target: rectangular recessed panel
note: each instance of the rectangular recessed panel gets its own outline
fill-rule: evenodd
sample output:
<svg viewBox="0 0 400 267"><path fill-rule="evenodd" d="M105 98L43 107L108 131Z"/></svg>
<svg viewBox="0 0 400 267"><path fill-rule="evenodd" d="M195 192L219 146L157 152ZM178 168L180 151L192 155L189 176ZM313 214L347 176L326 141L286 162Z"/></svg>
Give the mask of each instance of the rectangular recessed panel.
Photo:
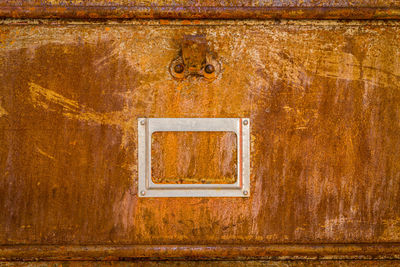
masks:
<svg viewBox="0 0 400 267"><path fill-rule="evenodd" d="M249 197L250 193L250 120L245 118L138 118L138 157L139 161L138 168L139 172L138 189L139 196L144 197Z"/></svg>
<svg viewBox="0 0 400 267"><path fill-rule="evenodd" d="M156 132L152 134L152 160L151 164L152 182L160 184L232 184L236 182L237 178L237 138L235 132Z"/></svg>

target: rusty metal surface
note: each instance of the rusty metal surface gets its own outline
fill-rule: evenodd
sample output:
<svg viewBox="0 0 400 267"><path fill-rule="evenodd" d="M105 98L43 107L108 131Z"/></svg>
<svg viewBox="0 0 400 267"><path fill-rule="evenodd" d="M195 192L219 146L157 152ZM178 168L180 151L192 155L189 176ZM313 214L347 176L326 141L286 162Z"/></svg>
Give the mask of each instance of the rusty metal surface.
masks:
<svg viewBox="0 0 400 267"><path fill-rule="evenodd" d="M48 262L0 262L1 267L19 266L30 267L103 267L107 266L126 267L137 267L142 266L151 267L155 266L159 267L168 266L176 267L191 266L212 267L249 266L265 266L276 267L305 266L309 267L318 266L361 266L366 267L371 266L375 267L376 266L388 267L399 266L400 263L396 261L379 261L375 260L361 261L341 261L335 260L333 261L233 261L235 262L229 261L147 261L119 262L114 261L106 262L76 261L68 262L56 261Z"/></svg>
<svg viewBox="0 0 400 267"><path fill-rule="evenodd" d="M180 7L159 7L155 6L147 7L140 6L124 7L100 7L96 6L82 7L71 6L67 7L61 6L58 7L48 6L20 7L18 6L0 6L0 18L28 18L32 19L41 18L84 19L347 19L400 20L400 8L396 7L346 7L340 8L332 7L328 8L322 7L262 7L245 7L241 6L235 7L194 7L190 6Z"/></svg>
<svg viewBox="0 0 400 267"><path fill-rule="evenodd" d="M168 266L175 267L193 266L210 267L251 266L287 267L294 266L304 267L323 266L350 266L373 267L377 266L388 267L399 266L399 262L395 261L379 261L375 260L361 261L339 261L335 260L333 261L233 261L235 262L229 261L146 261L124 262L118 262L114 261L108 262L92 262L88 261L68 262L6 262L0 262L1 267L19 266L30 267L103 267L107 266L126 267L137 267L142 266L151 267L155 266L160 267Z"/></svg>
<svg viewBox="0 0 400 267"><path fill-rule="evenodd" d="M232 184L236 182L237 178L237 156L236 135L231 132L155 132L152 137L152 178L154 183L171 184ZM176 162L181 162L177 166Z"/></svg>
<svg viewBox="0 0 400 267"><path fill-rule="evenodd" d="M151 260L211 260L215 259L234 260L249 260L253 259L264 260L268 259L271 260L331 260L349 259L358 260L400 260L400 244L391 243L377 244L282 244L249 245L243 243L236 245L119 245L88 245L74 246L64 245L60 246L54 245L43 245L39 246L31 245L0 246L0 262L6 260L10 261L27 260L89 260L102 261Z"/></svg>
<svg viewBox="0 0 400 267"><path fill-rule="evenodd" d="M345 256L371 254L394 257L399 254L400 230L400 79L400 24L395 22L366 23L324 22L229 22L217 21L188 25L183 22L135 22L123 24L106 23L60 24L51 21L40 25L1 25L0 33L0 243L12 247L2 247L1 256L7 258L27 255L45 256L48 251L19 245L79 245L90 254L90 244L135 244L150 245L169 244L216 245L214 257L246 254L246 244L292 243L295 249L277 247L274 255L295 257L302 251L296 244L317 243L347 243ZM137 117L251 117L251 174L252 196L248 199L138 199L137 194L137 134L136 121ZM222 74L212 82L200 79L176 80L170 74L168 68L180 47L180 41L185 34L206 34L209 45L222 61ZM171 255L201 257L201 249L179 254L180 249L163 251L162 246L145 255ZM322 244L309 247L307 251L316 258L315 251L335 257L337 248ZM218 245L239 243L237 254L218 250ZM349 244L369 242L369 249ZM270 254L270 250L257 248L252 252ZM143 255L131 251L127 257ZM60 254L62 248L48 248Z"/></svg>
<svg viewBox="0 0 400 267"><path fill-rule="evenodd" d="M266 7L400 7L400 4L398 0L264 0L260 1L228 0L224 1L216 0L128 0L53 0L1 0L0 5L25 6L89 6L193 6L197 7L202 6L250 6L255 7L259 6Z"/></svg>
<svg viewBox="0 0 400 267"><path fill-rule="evenodd" d="M181 48L177 54L176 58L171 62L170 67L170 72L173 77L179 79L186 79L192 77L190 76L202 77L211 81L217 78L221 70L221 66L214 52L210 51L208 47L206 39L204 35L185 35L182 39Z"/></svg>
<svg viewBox="0 0 400 267"><path fill-rule="evenodd" d="M113 0L67 1L63 0L37 1L32 0L26 1L12 1L0 0L0 17L15 18L63 18L86 19L90 18L115 19L119 18L154 19L253 19L370 19L400 19L400 3L396 0L365 1L357 0L322 0L309 0L305 1L299 0L259 1L236 0L224 1L165 0L151 1L141 0L135 1Z"/></svg>

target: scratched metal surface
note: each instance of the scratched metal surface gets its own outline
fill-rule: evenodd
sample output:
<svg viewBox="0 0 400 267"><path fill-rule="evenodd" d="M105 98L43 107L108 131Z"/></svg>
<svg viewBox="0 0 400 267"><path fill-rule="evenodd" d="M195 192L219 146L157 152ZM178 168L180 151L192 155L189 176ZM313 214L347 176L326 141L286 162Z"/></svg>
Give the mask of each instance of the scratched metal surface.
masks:
<svg viewBox="0 0 400 267"><path fill-rule="evenodd" d="M44 0L40 1L36 0L1 0L0 4L5 6L9 5L22 6L43 6L47 5L64 6L128 6L253 6L257 7L261 6L270 7L396 7L400 7L400 2L397 0L278 0L231 0L225 1L205 0L158 0L154 1L146 0L70 0Z"/></svg>
<svg viewBox="0 0 400 267"><path fill-rule="evenodd" d="M258 266L281 267L300 266L298 267L307 266L380 266L387 267L399 266L399 261L345 261L341 261L234 261L236 262L228 261L153 261L155 262L147 261L125 262L92 262L88 261L84 262L14 262L0 262L1 267L19 266L32 267L102 267L106 266L127 267L154 266L161 267L165 266L180 267L188 266L215 267L223 266L221 267L238 266Z"/></svg>
<svg viewBox="0 0 400 267"><path fill-rule="evenodd" d="M196 0L160 0L156 1L142 0L129 1L125 0L91 0L87 1L77 0L46 0L42 1L32 0L25 1L21 0L0 0L0 18L31 18L98 19L163 19L280 19L385 19L400 19L400 2L396 0L282 0L254 0L250 1L242 0L217 1L213 0L202 1Z"/></svg>
<svg viewBox="0 0 400 267"><path fill-rule="evenodd" d="M214 21L191 25L179 22L169 24L153 22L110 23L58 24L44 21L37 25L2 25L0 29L0 208L0 244L207 244L400 242L400 98L399 23L345 22L247 22ZM136 121L137 117L251 117L251 195L250 199L230 198L138 199L137 194L137 130ZM222 74L213 82L200 79L174 80L168 71L168 66L178 53L180 41L183 34L206 34L211 49L216 52L223 66Z"/></svg>

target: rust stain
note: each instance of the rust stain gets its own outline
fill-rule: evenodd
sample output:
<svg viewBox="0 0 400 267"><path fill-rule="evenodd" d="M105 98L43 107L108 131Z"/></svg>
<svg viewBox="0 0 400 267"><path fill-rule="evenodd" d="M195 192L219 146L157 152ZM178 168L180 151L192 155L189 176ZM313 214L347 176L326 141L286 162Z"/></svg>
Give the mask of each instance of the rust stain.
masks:
<svg viewBox="0 0 400 267"><path fill-rule="evenodd" d="M152 178L154 183L193 184L205 184L209 183L218 184L231 184L236 182L237 178L237 157L236 136L234 133L214 132L213 133L193 132L182 133L176 132L157 132L152 135Z"/></svg>
<svg viewBox="0 0 400 267"><path fill-rule="evenodd" d="M236 1L210 1L194 3L190 1L135 1L128 4L124 1L93 1L79 2L49 1L39 3L34 1L25 1L23 5L16 1L0 1L0 16L8 18L59 18L92 19L96 18L111 19L127 19L131 18L142 19L183 19L188 20L211 19L385 19L400 19L400 6L396 0L386 1L333 1L256 1L252 2L240 0Z"/></svg>
<svg viewBox="0 0 400 267"><path fill-rule="evenodd" d="M105 114L103 113L97 113L83 105L79 105L78 102L64 97L61 95L51 90L44 88L32 82L28 84L30 89L32 102L35 107L40 107L50 111L57 111L61 106L61 113L68 118L98 123L103 124L115 125L120 126L121 124L118 118L120 116L120 112L110 113Z"/></svg>
<svg viewBox="0 0 400 267"><path fill-rule="evenodd" d="M157 245L98 245L40 246L33 245L31 246L3 246L0 248L1 256L6 255L8 260L19 260L20 252L25 253L24 257L26 261L53 260L64 260L73 258L74 261L85 260L90 260L101 264L101 261L120 260L125 262L130 261L136 262L139 260L163 260L167 259L174 260L206 260L219 259L230 260L231 264L241 260L281 260L279 261L292 260L304 261L311 260L319 260L323 261L336 260L370 260L381 261L393 259L399 259L399 248L398 244L363 244L296 244L244 245Z"/></svg>
<svg viewBox="0 0 400 267"><path fill-rule="evenodd" d="M124 134L121 146L125 146L133 132L133 122L134 118L127 118L127 114L129 114L129 110L105 113L96 112L90 108L86 107L85 105L81 105L76 101L67 98L49 89L44 88L34 83L30 82L29 87L31 95L32 104L36 107L40 107L48 111L59 112L64 116L70 119L89 122L104 125L116 126L122 130Z"/></svg>
<svg viewBox="0 0 400 267"><path fill-rule="evenodd" d="M318 255L334 253L339 247L329 247L327 243L346 243L347 253L365 253L363 249L349 244L369 242L372 246L369 253L395 255L391 248L379 249L384 242L400 243L398 231L400 174L400 79L399 42L400 26L398 22L351 22L327 21L321 22L221 21L187 25L181 21L172 21L167 26L155 23L150 26L139 22L112 23L106 31L105 22L88 24L76 22L66 25L1 25L0 74L1 115L6 119L0 120L0 164L2 176L0 183L0 244L72 245L77 244L181 244L204 245L200 254L178 247L170 251L165 246L165 258L172 255L202 257L208 244L226 245L261 244L252 250L253 256L266 250L264 246L277 243L323 243ZM232 198L138 199L137 194L137 117L251 117L251 195L250 199ZM223 70L218 78L210 82L195 78L177 82L168 71L168 66L179 51L179 40L186 34L205 34L208 43L221 59ZM232 171L233 161L222 155L232 148L232 141L228 138L206 149L201 144L197 147L206 154L214 148L218 157L226 159L221 168L200 162L198 173ZM154 147L170 154L185 146L182 138L163 136L169 143ZM187 148L182 155L181 169L190 168L190 158L195 158L198 152ZM176 159L155 160L160 172L167 165L173 167ZM300 248L292 255L312 255L309 249ZM228 257L232 251L215 249L215 253ZM268 252L280 251L284 254L291 249L279 247ZM245 250L236 249L235 256L243 254ZM92 247L94 255L105 254ZM148 250L134 250L140 255ZM127 255L120 251L113 256Z"/></svg>
<svg viewBox="0 0 400 267"><path fill-rule="evenodd" d="M221 260L215 261L202 261L196 260L178 261L174 260L166 261L152 261L136 260L133 262L115 262L116 259L111 257L106 260L112 261L114 262L102 262L80 261L72 261L67 263L60 261L16 262L3 262L4 267L14 266L35 267L39 266L42 267L62 267L66 266L71 267L81 267L79 266L96 267L110 266L121 267L138 267L142 266L157 267L162 267L166 266L177 267L186 266L193 267L197 266L206 267L212 267L216 266L227 267L234 265L239 267L246 266L263 267L261 266L286 267L294 266L298 267L315 266L325 266L329 267L334 266L370 267L378 266L387 267L398 266L398 261L392 260L364 260L360 261L354 260L288 260L275 261L271 260L248 261L250 260L225 261Z"/></svg>
<svg viewBox="0 0 400 267"><path fill-rule="evenodd" d="M383 223L385 227L384 231L380 238L383 241L389 241L396 237L396 239L400 238L400 218L398 218L394 219L384 220Z"/></svg>
<svg viewBox="0 0 400 267"><path fill-rule="evenodd" d="M160 20L160 24L162 25L166 25L170 24L169 20Z"/></svg>
<svg viewBox="0 0 400 267"><path fill-rule="evenodd" d="M0 107L0 117L2 117L8 115L8 113L1 105Z"/></svg>

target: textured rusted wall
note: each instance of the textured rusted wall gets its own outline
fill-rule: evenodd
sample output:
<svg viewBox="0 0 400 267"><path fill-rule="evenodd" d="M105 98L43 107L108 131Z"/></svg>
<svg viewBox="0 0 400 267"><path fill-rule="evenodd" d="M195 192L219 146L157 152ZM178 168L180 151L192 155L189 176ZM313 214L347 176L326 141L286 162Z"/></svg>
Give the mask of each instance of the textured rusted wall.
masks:
<svg viewBox="0 0 400 267"><path fill-rule="evenodd" d="M177 22L133 22L122 24L73 24L45 25L1 25L0 66L0 172L0 244L240 244L296 242L400 242L400 82L399 23L345 22L229 22L213 21L190 26ZM251 117L251 198L228 198L138 199L137 194L137 117ZM167 68L178 52L181 38L186 34L206 34L210 46L222 63L222 74L212 82L201 79L173 80Z"/></svg>

